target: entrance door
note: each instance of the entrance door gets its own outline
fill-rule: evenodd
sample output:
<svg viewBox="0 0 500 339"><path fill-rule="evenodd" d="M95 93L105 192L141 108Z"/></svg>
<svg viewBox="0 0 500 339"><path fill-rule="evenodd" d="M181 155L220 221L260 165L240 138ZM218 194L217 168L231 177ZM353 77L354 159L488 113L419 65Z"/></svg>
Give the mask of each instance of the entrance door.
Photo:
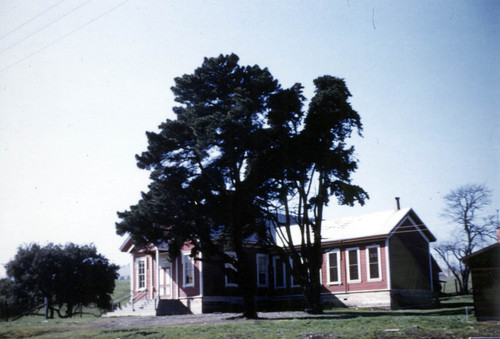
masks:
<svg viewBox="0 0 500 339"><path fill-rule="evenodd" d="M159 285L160 291L160 298L169 299L173 298L172 297L172 286L171 271L171 267L166 266L168 267L161 267L160 272L160 283L159 281L160 287Z"/></svg>

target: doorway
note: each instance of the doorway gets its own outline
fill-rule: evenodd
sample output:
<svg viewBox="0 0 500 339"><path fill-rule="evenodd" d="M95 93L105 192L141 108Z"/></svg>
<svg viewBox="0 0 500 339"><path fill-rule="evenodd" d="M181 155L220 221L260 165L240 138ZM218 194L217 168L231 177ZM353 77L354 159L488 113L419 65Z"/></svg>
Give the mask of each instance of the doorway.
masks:
<svg viewBox="0 0 500 339"><path fill-rule="evenodd" d="M167 267L161 267L160 270L160 279L159 284L160 294L160 298L167 299L172 299L172 284L171 271L171 267L169 266L165 266Z"/></svg>

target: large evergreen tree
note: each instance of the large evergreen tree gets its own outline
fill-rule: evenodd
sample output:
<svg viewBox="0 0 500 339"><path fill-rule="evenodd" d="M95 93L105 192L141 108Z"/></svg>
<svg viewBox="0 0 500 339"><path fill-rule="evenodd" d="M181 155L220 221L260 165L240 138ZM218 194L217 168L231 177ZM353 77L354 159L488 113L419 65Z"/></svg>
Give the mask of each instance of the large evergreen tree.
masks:
<svg viewBox="0 0 500 339"><path fill-rule="evenodd" d="M351 95L343 79L327 76L317 78L314 82L316 90L305 116L301 111L301 103L303 99L299 84L275 97L271 105L269 127L262 132L263 145L255 165L255 172L265 177L262 181L268 189L266 197L268 204L266 217L276 228L275 237L267 238L275 251L281 254L297 282L303 286L307 310L313 313L322 313L320 271L322 263L321 233L324 207L328 205L331 196L336 196L339 204L352 206L356 202L363 204L368 197L367 193L361 188L351 183L351 175L357 168L357 161L354 157L354 147L346 145L346 140L355 131L361 132L362 126L359 115L351 106L348 100ZM299 236L292 237L292 227L298 229ZM286 257L292 257L292 264Z"/></svg>
<svg viewBox="0 0 500 339"><path fill-rule="evenodd" d="M147 132L149 145L147 151L137 157L139 167L150 170L152 180L148 192L143 194L141 201L130 210L119 214L122 221L116 225L120 235L128 231L138 243L167 241L172 256L176 256L185 240L194 244L193 252L203 251L205 261L217 258L232 262L237 272L236 279L244 299L245 310L244 316L254 319L257 315L254 301L255 289L254 278L250 270L244 244L246 239L258 232L259 224L259 212L254 185L246 174L249 160L254 155L252 151L256 133L263 128L268 99L280 88L269 71L256 66L241 67L235 54L204 59L203 65L190 74L175 79L175 85L172 89L176 101L182 105L174 108L177 119L160 124L160 133ZM224 251L234 251L237 260L226 255Z"/></svg>
<svg viewBox="0 0 500 339"><path fill-rule="evenodd" d="M244 250L245 240L259 235L264 244L273 246L285 256L285 250L276 246L268 231L269 224L289 227L297 221L303 230L302 246L288 242L286 253L292 252L297 270L304 273L296 275L307 292L310 308L317 313L319 309L319 268L321 264L321 217L329 196L335 194L343 204L351 204L356 200L362 203L367 196L363 190L350 184L350 175L356 168L356 161L352 159L353 149L347 148L344 142L354 128L362 129L359 116L346 101L350 95L343 80L327 76L316 79L316 94L311 103L307 115L302 111L303 103L302 86L298 84L283 90L267 69L256 66L240 66L236 55L232 54L215 58L205 58L203 64L191 74L176 78L173 90L176 101L182 105L173 108L177 118L161 124L159 133L148 132L148 150L137 157L139 167L151 171L151 181L148 192L142 194L142 199L128 211L118 213L121 220L117 225L118 234L130 233L137 244L168 242L171 256L176 256L184 242L189 241L194 245L193 254L199 251L204 253L203 260L220 259L220 263L229 262L235 267L235 278L244 299L245 306L244 317L257 317L254 300L256 285L254 273ZM225 251L235 252L236 258L226 255ZM313 182L318 184L316 193L312 193ZM285 224L277 215L286 216Z"/></svg>

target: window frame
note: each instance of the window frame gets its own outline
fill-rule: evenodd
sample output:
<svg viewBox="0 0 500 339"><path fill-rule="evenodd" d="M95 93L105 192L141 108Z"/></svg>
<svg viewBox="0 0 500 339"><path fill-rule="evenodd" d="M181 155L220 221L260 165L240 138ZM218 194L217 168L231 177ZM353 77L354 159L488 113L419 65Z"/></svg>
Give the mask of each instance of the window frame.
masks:
<svg viewBox="0 0 500 339"><path fill-rule="evenodd" d="M277 289L282 289L286 288L286 267L285 262L282 261L280 256L273 256L273 264L274 284L274 288ZM278 286L277 283L277 274L279 267L277 267L277 263L278 259L281 263L282 281L282 285Z"/></svg>
<svg viewBox="0 0 500 339"><path fill-rule="evenodd" d="M294 278L292 273L290 271L290 287L292 288L296 288L301 287L301 285L294 282ZM291 270L293 271L293 260L290 256L289 261Z"/></svg>
<svg viewBox="0 0 500 339"><path fill-rule="evenodd" d="M327 257L327 284L330 285L341 285L342 280L341 275L341 271L340 262L341 264L340 255L340 251L339 249L335 249L326 253ZM330 258L330 254L334 254L335 253L336 255L336 265L337 275L338 279L336 281L332 281L330 272L331 268Z"/></svg>
<svg viewBox="0 0 500 339"><path fill-rule="evenodd" d="M238 285L238 284L234 282L230 282L229 283L227 274L224 274L225 278L225 287L237 287ZM234 252L225 252L225 254L232 257L233 258L237 258L236 253ZM225 263L225 268L230 268L236 271L236 268L230 263Z"/></svg>
<svg viewBox="0 0 500 339"><path fill-rule="evenodd" d="M257 283L257 287L268 287L269 283L268 268L269 262L269 258L267 254L256 253L256 259ZM261 283L260 278L260 267L259 262L260 258L264 258L264 272L263 272L265 276L265 283Z"/></svg>
<svg viewBox="0 0 500 339"><path fill-rule="evenodd" d="M381 245L370 245L372 246L367 246L365 250L366 252L366 260L367 276L367 280L370 282L382 281L381 263L380 246ZM369 255L370 249L374 249L372 248L376 248L377 252L377 259L378 277L376 278L372 278L371 275L371 270L370 253Z"/></svg>
<svg viewBox="0 0 500 339"><path fill-rule="evenodd" d="M361 283L362 281L361 276L360 251L359 247L356 247L352 248L347 248L346 251L346 262L347 278L347 282L350 283ZM356 254L357 263L356 261L358 279L351 279L351 265L349 253L354 250Z"/></svg>
<svg viewBox="0 0 500 339"><path fill-rule="evenodd" d="M137 291L142 291L146 290L147 286L147 257L141 257L136 259L137 282ZM144 269L143 273L141 275L140 269L141 271L141 264L143 265L143 269ZM143 276L142 283L143 281L143 285L141 288L141 276Z"/></svg>
<svg viewBox="0 0 500 339"><path fill-rule="evenodd" d="M190 252L186 252L182 253L182 286L185 287L194 287L195 285L195 268L194 257L193 259L190 255L189 256ZM192 273L192 282L186 282L188 265L187 266L188 261L190 265Z"/></svg>

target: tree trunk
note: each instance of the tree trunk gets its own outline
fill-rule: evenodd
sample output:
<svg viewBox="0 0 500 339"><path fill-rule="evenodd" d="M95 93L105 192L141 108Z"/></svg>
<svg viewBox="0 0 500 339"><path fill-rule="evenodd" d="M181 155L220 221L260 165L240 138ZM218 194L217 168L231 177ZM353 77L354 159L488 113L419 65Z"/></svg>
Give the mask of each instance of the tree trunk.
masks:
<svg viewBox="0 0 500 339"><path fill-rule="evenodd" d="M244 307L243 314L243 318L250 319L257 319L258 317L255 300L255 289L252 283L252 285L248 284L242 286L241 290L244 304L243 307Z"/></svg>
<svg viewBox="0 0 500 339"><path fill-rule="evenodd" d="M313 269L310 275L308 284L305 286L304 291L305 299L306 303L306 307L305 312L312 314L323 314L323 306L321 300L321 285L319 273L319 270L315 270Z"/></svg>
<svg viewBox="0 0 500 339"><path fill-rule="evenodd" d="M470 272L470 268L466 267L463 272L462 277L462 294L469 294L469 282Z"/></svg>
<svg viewBox="0 0 500 339"><path fill-rule="evenodd" d="M306 287L304 292L306 304L305 312L312 314L322 314L323 312L323 307L321 302L320 293L317 293L321 290L317 287L319 286L315 286L309 285L311 286Z"/></svg>
<svg viewBox="0 0 500 339"><path fill-rule="evenodd" d="M254 271L249 269L250 265L247 254L244 250L241 241L235 241L235 251L237 258L237 277L240 293L243 299L244 307L243 313L243 317L249 319L258 319L255 299L256 293L256 284L255 277L252 273Z"/></svg>
<svg viewBox="0 0 500 339"><path fill-rule="evenodd" d="M322 265L323 257L321 243L321 222L323 211L323 204L321 203L318 207L317 215L313 227L313 239L312 250L310 255L309 270L309 284L310 284L308 293L309 295L308 307L307 312L313 314L323 314L323 306L321 300L321 290L322 286L320 273ZM322 190L322 185L320 184L320 190Z"/></svg>

